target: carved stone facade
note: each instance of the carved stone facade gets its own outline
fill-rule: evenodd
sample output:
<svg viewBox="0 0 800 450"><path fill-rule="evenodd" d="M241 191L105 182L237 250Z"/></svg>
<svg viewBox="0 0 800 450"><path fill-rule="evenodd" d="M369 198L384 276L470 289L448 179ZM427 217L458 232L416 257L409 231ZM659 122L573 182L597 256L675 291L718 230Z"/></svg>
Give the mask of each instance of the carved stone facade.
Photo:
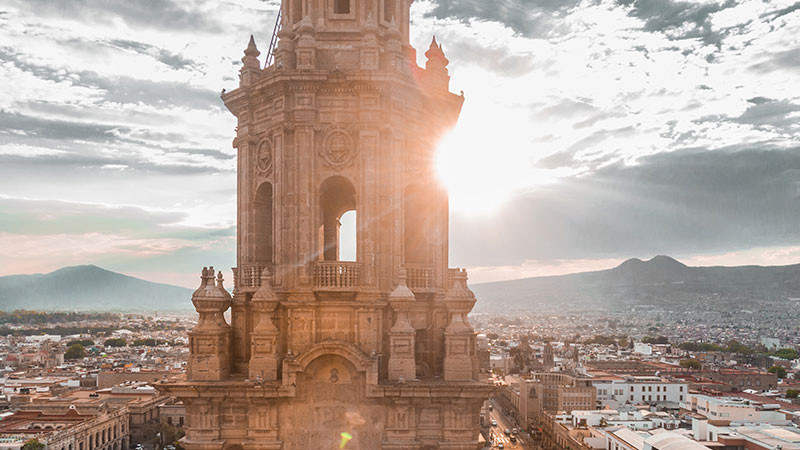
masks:
<svg viewBox="0 0 800 450"><path fill-rule="evenodd" d="M234 145L238 150L238 250L232 299L224 290L221 276L207 269L193 299L201 319L191 334L191 356L186 382L163 383L159 388L182 399L187 406L186 450L337 448L345 432L349 449L477 449L480 408L492 388L479 380L475 334L466 317L475 302L464 270L448 268L448 200L434 173L434 152L439 139L456 123L464 98L449 92L448 62L435 39L426 53L426 68L417 67L415 50L409 45L409 0L283 0L282 23L274 64L262 69L254 39L245 50L238 88L221 96L226 105L239 121ZM356 211L356 261L340 261L340 218L347 211ZM231 307L231 326L222 316Z"/></svg>

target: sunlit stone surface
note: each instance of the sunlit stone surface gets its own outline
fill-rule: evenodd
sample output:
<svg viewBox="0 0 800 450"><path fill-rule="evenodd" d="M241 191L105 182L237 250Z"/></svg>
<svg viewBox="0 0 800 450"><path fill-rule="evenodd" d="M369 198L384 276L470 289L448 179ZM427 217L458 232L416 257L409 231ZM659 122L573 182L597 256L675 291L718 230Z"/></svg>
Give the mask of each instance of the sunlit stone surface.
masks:
<svg viewBox="0 0 800 450"><path fill-rule="evenodd" d="M193 298L201 321L190 333L191 353L186 382L164 383L161 388L187 403L188 426L184 446L189 450L338 448L344 432L350 437L344 449L477 449L480 409L491 388L479 381L475 334L466 317L475 302L464 270L448 269L448 197L434 176L434 152L439 139L456 123L464 98L449 92L448 60L434 39L426 53L426 69L419 68L408 37L410 0L283 1L282 26L273 64L262 69L254 39L246 48L238 88L221 96L239 123L233 144L238 150L238 268L234 269L233 298L225 292L223 276L207 269ZM340 236L340 220L347 211L356 211L356 238ZM340 261L342 246L356 244L355 261ZM227 324L222 313L231 307L231 324Z"/></svg>

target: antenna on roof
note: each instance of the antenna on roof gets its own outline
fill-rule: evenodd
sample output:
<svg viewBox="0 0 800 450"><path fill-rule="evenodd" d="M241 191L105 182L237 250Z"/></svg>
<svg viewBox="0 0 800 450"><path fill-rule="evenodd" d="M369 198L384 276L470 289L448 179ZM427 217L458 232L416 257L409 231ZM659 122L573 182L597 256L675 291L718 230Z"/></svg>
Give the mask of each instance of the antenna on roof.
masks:
<svg viewBox="0 0 800 450"><path fill-rule="evenodd" d="M276 48L278 39L277 33L281 30L282 3L281 3L281 8L279 8L274 27L272 37L270 41L265 67L267 67L271 65L274 59L274 52Z"/></svg>

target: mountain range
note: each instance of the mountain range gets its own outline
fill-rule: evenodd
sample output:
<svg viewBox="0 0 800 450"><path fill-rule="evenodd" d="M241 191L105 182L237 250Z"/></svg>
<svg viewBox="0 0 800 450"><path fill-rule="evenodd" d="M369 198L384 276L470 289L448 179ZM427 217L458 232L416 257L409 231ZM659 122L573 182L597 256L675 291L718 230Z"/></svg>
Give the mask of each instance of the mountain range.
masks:
<svg viewBox="0 0 800 450"><path fill-rule="evenodd" d="M13 275L0 277L0 310L14 310L19 309L45 311L114 311L123 312L164 311L189 311L194 309L191 303L192 290L172 285L151 282L106 270L93 265L83 265L62 268L48 274Z"/></svg>
<svg viewBox="0 0 800 450"><path fill-rule="evenodd" d="M471 285L479 301L472 312L496 313L501 312L578 312L590 310L623 311L636 307L651 307L677 311L688 311L701 305L707 309L745 308L767 302L791 302L800 300L800 264L784 266L690 267L668 256L660 255L648 260L630 259L611 269L558 276L538 277Z"/></svg>
<svg viewBox="0 0 800 450"><path fill-rule="evenodd" d="M794 302L800 307L800 264L786 266L690 267L670 257L661 255L646 261L630 259L611 269L558 276L539 277L470 285L479 300L472 312L481 313L534 312L628 311L637 307L647 307L686 312L699 307L706 309L756 308L764 302ZM22 309L48 311L110 311L127 312L158 311L192 311L191 289L165 284L155 283L106 270L93 265L83 265L63 268L46 274L0 276L0 310Z"/></svg>

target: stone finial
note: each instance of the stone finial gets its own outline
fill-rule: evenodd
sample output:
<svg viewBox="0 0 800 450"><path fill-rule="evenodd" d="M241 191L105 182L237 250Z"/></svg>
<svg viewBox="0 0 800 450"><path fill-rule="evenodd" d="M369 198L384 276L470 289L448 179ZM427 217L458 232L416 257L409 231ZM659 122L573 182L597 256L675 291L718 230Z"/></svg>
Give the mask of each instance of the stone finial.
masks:
<svg viewBox="0 0 800 450"><path fill-rule="evenodd" d="M297 32L301 35L305 35L312 34L315 30L311 17L307 14L298 24L297 28Z"/></svg>
<svg viewBox="0 0 800 450"><path fill-rule="evenodd" d="M365 30L372 31L376 31L377 29L377 23L373 15L371 9L367 17L365 25Z"/></svg>
<svg viewBox="0 0 800 450"><path fill-rule="evenodd" d="M255 37L251 34L249 42L247 47L244 51L245 56L250 56L257 57L260 55L260 51L257 48L254 38Z"/></svg>
<svg viewBox="0 0 800 450"><path fill-rule="evenodd" d="M260 63L258 59L260 52L257 48L253 35L251 35L250 40L247 47L244 51L244 56L242 59L243 65L241 69L242 73L252 69L256 70L260 69Z"/></svg>
<svg viewBox="0 0 800 450"><path fill-rule="evenodd" d="M401 300L406 300L415 301L416 299L412 291L408 288L407 283L407 272L405 268L401 268L399 272L398 279L398 284L395 288L390 295L390 302Z"/></svg>
<svg viewBox="0 0 800 450"><path fill-rule="evenodd" d="M449 64L449 60L445 56L443 50L442 45L437 43L435 35L432 40L428 50L424 53L428 60L428 63L435 62L439 63L443 66L447 66Z"/></svg>
<svg viewBox="0 0 800 450"><path fill-rule="evenodd" d="M261 270L260 287L254 294L252 298L252 302L276 302L279 300L277 295L272 288L272 282L271 277L267 268Z"/></svg>
<svg viewBox="0 0 800 450"><path fill-rule="evenodd" d="M395 16L393 16L388 28L387 32L387 36L391 39L398 39L401 37L401 33L399 28L394 17Z"/></svg>

